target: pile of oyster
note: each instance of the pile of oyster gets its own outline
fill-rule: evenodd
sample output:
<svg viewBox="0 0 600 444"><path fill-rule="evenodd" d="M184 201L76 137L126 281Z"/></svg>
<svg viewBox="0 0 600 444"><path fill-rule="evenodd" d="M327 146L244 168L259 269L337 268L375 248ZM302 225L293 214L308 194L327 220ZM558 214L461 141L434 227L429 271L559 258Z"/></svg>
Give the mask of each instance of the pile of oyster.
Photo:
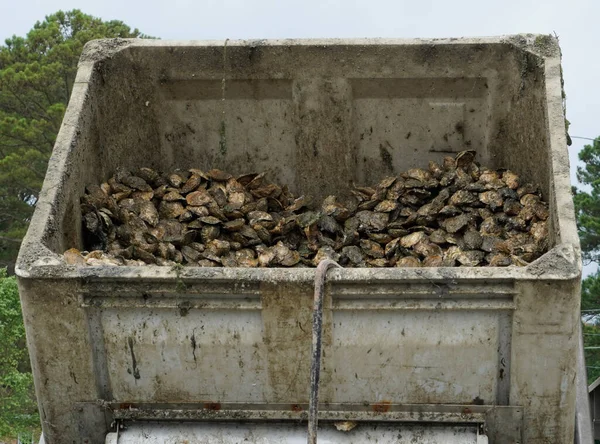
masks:
<svg viewBox="0 0 600 444"><path fill-rule="evenodd" d="M81 200L84 242L88 252L71 249L64 253L66 261L72 264L107 265L182 265L212 267L314 267L323 259L330 258L347 267L378 267L523 266L536 259L548 249L548 205L542 201L539 189L508 170L493 170L481 167L474 161L474 151L464 151L453 157L444 158L442 165L430 161L428 169L413 168L395 177L386 177L373 187L354 187L349 198L341 199L333 195L318 203L305 196L294 196L287 187L269 182L263 173L235 177L221 170L177 170L164 174L145 167L132 171L120 168L105 184L88 186Z"/></svg>

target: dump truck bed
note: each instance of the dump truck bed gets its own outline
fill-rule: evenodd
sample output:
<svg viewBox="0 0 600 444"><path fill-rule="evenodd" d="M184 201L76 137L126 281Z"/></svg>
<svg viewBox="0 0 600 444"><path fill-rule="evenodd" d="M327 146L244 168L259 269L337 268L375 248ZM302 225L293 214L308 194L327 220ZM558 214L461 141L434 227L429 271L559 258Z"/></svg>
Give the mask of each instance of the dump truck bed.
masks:
<svg viewBox="0 0 600 444"><path fill-rule="evenodd" d="M106 180L117 167L222 168L237 174L266 171L272 180L288 184L293 192L321 197L346 192L352 183L363 185L468 148L476 151L480 163L495 168L508 168L540 186L550 209L549 252L527 267L491 268L342 269L329 271L326 287L319 417L322 421L351 420L378 430L386 430L384 423L474 425L496 443L565 443L573 437L580 260L570 187L561 91L560 53L556 40L548 36L513 36L493 38L425 40L347 40L188 42L121 40L94 41L87 45L35 213L18 259L17 272L38 400L46 442L103 442L115 425L159 423L166 431L176 420L214 429L213 421L241 424L260 420L266 428L281 421L305 421L308 402L314 269L212 269L185 267L91 267L67 265L60 255L70 247L82 248L80 198L86 185Z"/></svg>

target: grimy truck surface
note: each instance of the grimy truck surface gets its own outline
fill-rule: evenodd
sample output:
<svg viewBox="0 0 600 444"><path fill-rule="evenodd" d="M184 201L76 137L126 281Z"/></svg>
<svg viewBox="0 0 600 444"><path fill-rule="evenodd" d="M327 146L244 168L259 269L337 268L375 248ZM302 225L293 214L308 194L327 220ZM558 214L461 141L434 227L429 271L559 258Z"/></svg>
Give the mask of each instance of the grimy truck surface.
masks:
<svg viewBox="0 0 600 444"><path fill-rule="evenodd" d="M358 443L369 429L377 436L433 436L441 426L455 435L465 433L495 443L566 443L573 439L579 303L580 254L570 190L558 43L550 36L522 35L505 37L427 40L309 40L201 42L195 41L108 40L90 42L83 53L70 102L52 156L42 193L18 259L17 272L45 443L101 443L120 424L120 443L141 430L153 430L149 438L202 431L206 443L217 432L222 442L236 442L240 435L277 440L306 431L296 420L307 418L314 269L225 269L148 267L91 267L67 265L61 255L68 247L82 248L79 200L87 184L105 181L117 167L218 168L237 174L265 170L271 179L319 199L348 189L348 183L366 184L466 149L475 150L481 164L508 169L540 185L550 212L550 251L527 267L491 268L334 269L328 273L324 306L319 418L323 436ZM335 432L331 421L357 421L359 426L348 432Z"/></svg>

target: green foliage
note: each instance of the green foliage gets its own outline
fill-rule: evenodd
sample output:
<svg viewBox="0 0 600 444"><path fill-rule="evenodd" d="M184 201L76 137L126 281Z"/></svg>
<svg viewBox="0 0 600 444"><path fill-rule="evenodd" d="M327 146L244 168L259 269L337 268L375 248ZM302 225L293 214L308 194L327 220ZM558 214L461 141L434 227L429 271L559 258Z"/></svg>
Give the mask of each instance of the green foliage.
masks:
<svg viewBox="0 0 600 444"><path fill-rule="evenodd" d="M600 326L596 325L583 325L583 331L585 347L586 347L585 354L585 359L587 368L588 384L590 384L600 377L600 349L591 349L588 347L600 347Z"/></svg>
<svg viewBox="0 0 600 444"><path fill-rule="evenodd" d="M574 199L579 235L584 259L597 262L600 258L600 138L596 138L591 145L585 145L583 149L579 154L579 159L585 163L585 167L577 167L577 179L582 183L591 187L591 192L580 191L574 187ZM600 309L600 270L593 275L589 276L582 281L582 290L581 299L582 319L588 324L584 326L584 342L586 363L589 383L600 377L600 349L592 349L588 347L600 347L600 311L593 311Z"/></svg>
<svg viewBox="0 0 600 444"><path fill-rule="evenodd" d="M0 265L13 263L22 237L25 231L38 198L47 165L71 92L77 69L78 60L84 44L92 39L119 37L123 38L146 37L136 29L132 29L121 21L103 21L77 10L66 12L60 11L46 17L44 21L36 23L26 37L13 36L5 41L5 45L0 47Z"/></svg>
<svg viewBox="0 0 600 444"><path fill-rule="evenodd" d="M39 418L34 394L28 354L25 345L25 333L16 281L14 277L7 277L5 269L0 269L0 410L0 437L13 438L19 433L36 433L39 429Z"/></svg>
<svg viewBox="0 0 600 444"><path fill-rule="evenodd" d="M596 313L592 313L591 310L595 310L600 309L600 271L598 271L594 274L589 276L582 281L581 308L584 319L589 322L593 322L596 317Z"/></svg>
<svg viewBox="0 0 600 444"><path fill-rule="evenodd" d="M577 179L582 183L590 186L592 190L588 193L574 188L574 198L579 234L584 258L591 261L598 261L600 258L600 138L596 138L591 145L585 145L583 149L579 154L579 159L585 163L585 168L578 167L577 172Z"/></svg>

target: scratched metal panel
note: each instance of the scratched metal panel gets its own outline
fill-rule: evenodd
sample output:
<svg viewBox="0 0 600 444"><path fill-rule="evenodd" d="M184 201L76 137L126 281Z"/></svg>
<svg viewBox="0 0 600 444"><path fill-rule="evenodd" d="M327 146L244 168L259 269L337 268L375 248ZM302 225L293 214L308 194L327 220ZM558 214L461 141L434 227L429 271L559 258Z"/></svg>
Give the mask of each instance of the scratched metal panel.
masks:
<svg viewBox="0 0 600 444"><path fill-rule="evenodd" d="M220 402L266 403L281 402L295 403L308 401L311 336L310 330L312 297L310 286L294 284L263 284L259 294L215 294L210 292L153 296L150 304L142 298L133 299L116 295L92 298L93 302L84 304L89 313L90 325L101 328L90 328L98 387L110 387L104 398L124 402Z"/></svg>
<svg viewBox="0 0 600 444"><path fill-rule="evenodd" d="M391 401L399 403L448 403L467 404L478 398L480 403L495 404L498 375L498 351L500 340L500 321L497 313L474 312L437 312L433 311L411 312L358 310L334 312L332 356L323 365L330 372L335 402L376 401Z"/></svg>
<svg viewBox="0 0 600 444"><path fill-rule="evenodd" d="M221 295L206 288L189 287L186 293L158 293L149 298L114 294L88 297L84 303L87 311L98 389L104 398L127 403L154 402L244 403L249 404L275 403L298 404L309 402L312 286L295 283L263 284L259 287ZM481 286L464 285L449 295L425 290L426 286L413 285L410 289L399 286L376 286L367 294L361 285L356 288L341 286L327 296L324 317L323 351L320 398L325 403L414 404L508 404L510 364L510 329L513 285L488 285L485 295Z"/></svg>
<svg viewBox="0 0 600 444"><path fill-rule="evenodd" d="M115 401L135 401L153 399L159 402L182 400L193 401L258 401L271 398L265 365L267 359L265 346L262 341L261 315L259 311L193 311L183 318L177 310L157 309L144 312L132 308L104 310L101 316L104 328L108 371Z"/></svg>

